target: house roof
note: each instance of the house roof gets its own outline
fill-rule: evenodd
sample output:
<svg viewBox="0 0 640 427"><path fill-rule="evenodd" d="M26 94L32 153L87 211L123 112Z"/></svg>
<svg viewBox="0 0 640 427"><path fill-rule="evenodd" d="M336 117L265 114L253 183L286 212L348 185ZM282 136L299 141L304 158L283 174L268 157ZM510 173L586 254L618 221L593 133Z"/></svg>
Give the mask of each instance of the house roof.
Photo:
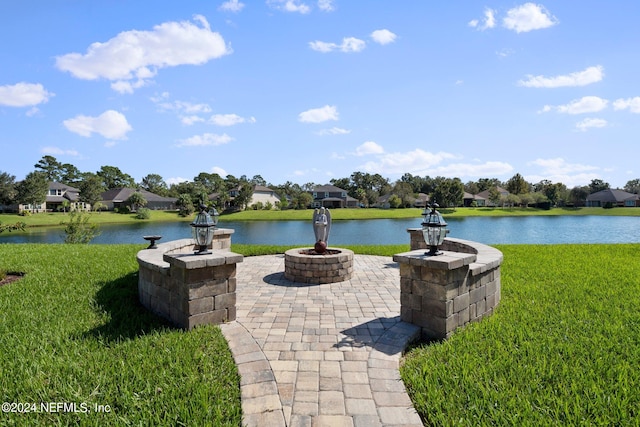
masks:
<svg viewBox="0 0 640 427"><path fill-rule="evenodd" d="M48 190L62 190L63 194L61 195L53 195L47 194L45 201L48 203L62 203L66 200L73 202L77 202L79 198L79 194L80 190L76 188L62 183L56 182L49 182Z"/></svg>
<svg viewBox="0 0 640 427"><path fill-rule="evenodd" d="M485 200L485 198L478 195L474 195L470 193L466 192L464 192L463 197L463 199L481 200Z"/></svg>
<svg viewBox="0 0 640 427"><path fill-rule="evenodd" d="M169 197L163 197L143 189L138 190L130 188L115 188L102 193L102 201L122 202L126 201L134 192L140 192L145 199L149 202L174 202L178 199Z"/></svg>
<svg viewBox="0 0 640 427"><path fill-rule="evenodd" d="M324 185L319 185L315 187L314 187L313 191L316 192L344 192L346 193L348 191L333 185L328 184Z"/></svg>
<svg viewBox="0 0 640 427"><path fill-rule="evenodd" d="M274 191L274 190L268 187L260 185L255 185L253 189L254 193L257 192L266 193L270 193Z"/></svg>
<svg viewBox="0 0 640 427"><path fill-rule="evenodd" d="M587 196L586 200L589 201L609 202L616 203L620 203L630 199L633 200L633 196L634 197L638 198L638 195L621 190L615 189L605 189L591 194Z"/></svg>
<svg viewBox="0 0 640 427"><path fill-rule="evenodd" d="M62 190L75 192L79 192L80 190L76 188L69 185L57 182L49 182L48 188L49 190L54 189L58 190L58 189Z"/></svg>
<svg viewBox="0 0 640 427"><path fill-rule="evenodd" d="M377 200L378 203L386 203L391 196L393 194L389 193L378 197Z"/></svg>
<svg viewBox="0 0 640 427"><path fill-rule="evenodd" d="M492 189L488 189L481 192L476 195L477 196L484 199L489 199L489 194L491 190ZM496 188L498 192L502 195L507 195L511 194L508 191L501 187L497 186Z"/></svg>

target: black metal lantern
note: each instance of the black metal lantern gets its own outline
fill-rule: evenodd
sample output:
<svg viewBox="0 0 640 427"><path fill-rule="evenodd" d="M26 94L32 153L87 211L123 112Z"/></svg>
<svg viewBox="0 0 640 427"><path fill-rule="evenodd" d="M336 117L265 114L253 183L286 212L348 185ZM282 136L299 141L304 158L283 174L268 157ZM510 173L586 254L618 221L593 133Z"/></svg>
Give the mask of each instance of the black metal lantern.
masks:
<svg viewBox="0 0 640 427"><path fill-rule="evenodd" d="M195 253L199 255L212 253L207 250L213 239L214 231L218 221L219 214L214 207L212 214L209 214L206 207L203 203L200 207L200 211L193 222L190 224L192 228L192 234L198 249Z"/></svg>
<svg viewBox="0 0 640 427"><path fill-rule="evenodd" d="M433 203L430 205L431 211L426 207L423 213L422 231L425 242L429 248L429 252L426 252L425 255L432 256L442 254L438 251L438 247L443 243L444 239L449 232L450 231L446 228L447 224L440 213L435 209L439 207L438 203Z"/></svg>

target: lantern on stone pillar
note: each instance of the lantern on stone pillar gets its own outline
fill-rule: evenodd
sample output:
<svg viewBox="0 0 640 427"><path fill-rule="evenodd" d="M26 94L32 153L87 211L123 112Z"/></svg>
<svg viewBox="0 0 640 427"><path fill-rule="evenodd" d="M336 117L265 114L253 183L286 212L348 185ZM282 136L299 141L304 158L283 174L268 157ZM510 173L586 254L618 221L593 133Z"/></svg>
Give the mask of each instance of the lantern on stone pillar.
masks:
<svg viewBox="0 0 640 427"><path fill-rule="evenodd" d="M190 224L192 228L192 235L198 248L195 254L199 255L212 253L207 250L213 239L214 231L218 221L219 214L214 207L212 214L209 214L205 205L201 203L200 207L200 211L197 215L194 221Z"/></svg>
<svg viewBox="0 0 640 427"><path fill-rule="evenodd" d="M425 207L422 216L423 216L422 229L424 240L430 251L426 252L425 255L432 256L442 254L438 250L438 246L441 246L446 236L450 230L446 228L447 224L440 213L435 209L440 206L436 203L432 203L429 207Z"/></svg>

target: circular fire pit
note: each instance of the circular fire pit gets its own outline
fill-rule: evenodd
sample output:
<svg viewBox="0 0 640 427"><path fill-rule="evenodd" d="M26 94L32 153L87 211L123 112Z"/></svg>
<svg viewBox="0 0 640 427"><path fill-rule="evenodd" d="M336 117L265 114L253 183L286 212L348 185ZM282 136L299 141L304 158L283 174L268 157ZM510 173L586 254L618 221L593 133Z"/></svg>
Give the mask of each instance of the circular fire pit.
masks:
<svg viewBox="0 0 640 427"><path fill-rule="evenodd" d="M285 279L300 283L317 284L334 283L349 280L351 277L353 269L353 251L341 248L327 248L325 253L319 254L312 248L296 248L285 251Z"/></svg>

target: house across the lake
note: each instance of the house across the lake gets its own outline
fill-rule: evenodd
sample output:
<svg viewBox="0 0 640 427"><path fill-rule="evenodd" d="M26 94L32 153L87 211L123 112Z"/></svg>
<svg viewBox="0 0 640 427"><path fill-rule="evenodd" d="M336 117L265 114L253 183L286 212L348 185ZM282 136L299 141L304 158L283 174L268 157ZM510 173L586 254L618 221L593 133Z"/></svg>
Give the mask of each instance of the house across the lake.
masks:
<svg viewBox="0 0 640 427"><path fill-rule="evenodd" d="M250 201L249 206L260 203L263 205L271 204L273 206L280 202L280 198L275 192L275 191L268 187L260 185L255 185L253 189L253 193Z"/></svg>
<svg viewBox="0 0 640 427"><path fill-rule="evenodd" d="M115 188L102 193L102 202L108 210L113 210L125 206L126 202L133 193L138 192L142 195L147 202L146 208L154 210L172 210L176 209L176 203L177 199L172 197L163 197L142 189L139 190L130 188Z"/></svg>
<svg viewBox="0 0 640 427"><path fill-rule="evenodd" d="M69 185L56 182L49 182L47 191L44 203L34 205L28 204L17 204L5 206L0 206L0 211L7 212L21 212L25 211L34 212L48 212L78 210L90 210L92 205L79 201L79 196L80 190Z"/></svg>
<svg viewBox="0 0 640 427"><path fill-rule="evenodd" d="M281 200L274 190L268 187L260 185L253 185L252 194L247 206L251 207L255 205L262 204L263 207L271 205L272 207L276 207ZM233 201L239 193L241 188L242 187L238 186L228 191L229 198L225 201L224 206L219 207L223 209L227 209L233 206ZM208 200L216 202L220 199L220 193L216 192L208 195ZM234 208L238 209L241 208L237 206Z"/></svg>
<svg viewBox="0 0 640 427"><path fill-rule="evenodd" d="M637 194L629 193L625 191L616 189L605 189L589 195L586 199L586 207L603 207L609 205L609 206L628 207L636 207L640 206L640 196Z"/></svg>
<svg viewBox="0 0 640 427"><path fill-rule="evenodd" d="M358 200L348 195L346 190L340 188L332 185L321 185L316 187L310 192L313 198L312 205L313 208L323 207L328 208L356 208L360 206Z"/></svg>
<svg viewBox="0 0 640 427"><path fill-rule="evenodd" d="M496 207L500 204L496 204L490 200L490 196L492 189L487 189L475 195L475 199L477 207ZM495 188L500 196L501 197L507 197L510 193L506 189L496 186Z"/></svg>
<svg viewBox="0 0 640 427"><path fill-rule="evenodd" d="M65 184L50 181L47 195L45 201L45 209L48 211L91 210L91 206L90 204L79 201L79 196L80 190Z"/></svg>

